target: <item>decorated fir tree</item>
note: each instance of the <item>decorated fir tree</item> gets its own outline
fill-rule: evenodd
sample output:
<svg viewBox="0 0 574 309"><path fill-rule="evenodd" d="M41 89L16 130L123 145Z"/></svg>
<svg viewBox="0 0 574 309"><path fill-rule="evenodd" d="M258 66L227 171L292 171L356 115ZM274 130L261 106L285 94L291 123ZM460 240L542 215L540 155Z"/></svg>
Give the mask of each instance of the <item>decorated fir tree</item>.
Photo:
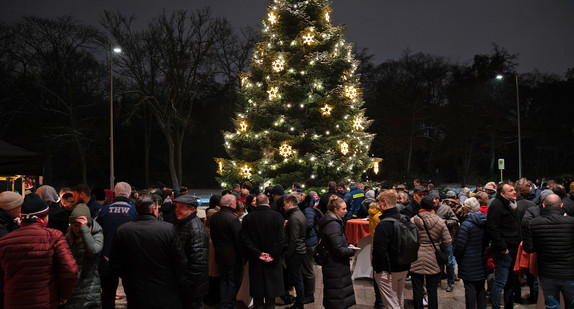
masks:
<svg viewBox="0 0 574 309"><path fill-rule="evenodd" d="M256 44L249 70L241 76L241 110L233 120L236 132L224 132L225 146L231 159L218 158L220 180L223 186L241 182L246 179L259 186L279 184L287 186L294 182L300 182L312 186L326 186L328 181L357 180L370 168L377 164L368 154L373 135L364 131L371 122L365 117L358 75L354 74L359 64L352 52L352 44L346 43L342 26L333 26L331 22L329 0L294 1L290 0L275 0L270 3L267 16L263 21L261 35L262 41Z"/></svg>

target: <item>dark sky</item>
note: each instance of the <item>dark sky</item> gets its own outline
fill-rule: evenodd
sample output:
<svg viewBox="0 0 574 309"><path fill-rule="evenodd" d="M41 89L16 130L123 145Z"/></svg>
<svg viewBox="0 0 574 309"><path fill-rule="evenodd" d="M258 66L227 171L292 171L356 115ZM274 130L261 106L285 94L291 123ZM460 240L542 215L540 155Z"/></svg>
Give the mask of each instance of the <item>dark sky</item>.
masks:
<svg viewBox="0 0 574 309"><path fill-rule="evenodd" d="M535 69L544 72L563 74L569 68L574 68L574 0L447 0L334 0L332 4L334 24L347 24L346 38L361 48L365 47L374 55L376 63L398 58L407 47L413 52L425 52L446 57L455 62L468 63L476 53L489 53L493 42L519 55L519 72L529 72ZM130 0L0 0L0 21L13 22L23 15L37 15L45 18L70 14L87 23L97 24L103 10L117 10L128 15L135 15L142 23L155 16L164 8L169 12L175 9L195 9L210 6L214 15L227 17L234 26L258 25L261 18L265 17L268 0L172 0L152 1Z"/></svg>

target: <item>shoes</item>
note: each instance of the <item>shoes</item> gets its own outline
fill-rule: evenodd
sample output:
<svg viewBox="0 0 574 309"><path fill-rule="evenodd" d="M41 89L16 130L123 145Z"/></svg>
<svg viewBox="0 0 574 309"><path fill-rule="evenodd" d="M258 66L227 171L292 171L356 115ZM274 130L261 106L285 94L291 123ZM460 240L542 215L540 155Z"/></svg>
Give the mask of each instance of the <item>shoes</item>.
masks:
<svg viewBox="0 0 574 309"><path fill-rule="evenodd" d="M405 279L405 281L411 281L411 277L409 274Z"/></svg>
<svg viewBox="0 0 574 309"><path fill-rule="evenodd" d="M459 280L460 282L460 277L459 279L455 274L454 280L458 282Z"/></svg>
<svg viewBox="0 0 574 309"><path fill-rule="evenodd" d="M423 306L426 307L428 306L428 302L427 297L423 297Z"/></svg>
<svg viewBox="0 0 574 309"><path fill-rule="evenodd" d="M305 298L304 298L302 303L305 304L313 303L314 301L314 295L306 295Z"/></svg>
<svg viewBox="0 0 574 309"><path fill-rule="evenodd" d="M294 303L295 299L295 297L293 295L288 294L280 296L281 300L283 301L283 305L288 305Z"/></svg>
<svg viewBox="0 0 574 309"><path fill-rule="evenodd" d="M452 292L453 290L453 284L449 283L448 282L446 289L447 292Z"/></svg>

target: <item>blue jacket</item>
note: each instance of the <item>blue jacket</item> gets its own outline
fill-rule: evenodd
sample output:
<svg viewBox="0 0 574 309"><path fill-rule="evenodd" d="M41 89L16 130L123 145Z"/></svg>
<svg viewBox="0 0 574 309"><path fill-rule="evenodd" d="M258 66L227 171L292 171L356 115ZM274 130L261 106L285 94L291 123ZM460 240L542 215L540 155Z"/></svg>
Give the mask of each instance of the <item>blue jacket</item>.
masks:
<svg viewBox="0 0 574 309"><path fill-rule="evenodd" d="M351 214L355 219L357 214L357 213L365 199L365 195L364 191L360 190L356 187L354 187L350 193L352 197L352 201L350 206L352 211L352 214ZM350 212L351 212L351 211L347 210Z"/></svg>
<svg viewBox="0 0 574 309"><path fill-rule="evenodd" d="M307 232L305 243L307 247L311 247L317 245L318 241L318 238L315 229L315 220L319 220L320 219L316 217L315 211L313 205L310 205L302 210L306 218L306 222Z"/></svg>
<svg viewBox="0 0 574 309"><path fill-rule="evenodd" d="M99 210L103 207L100 203L96 201L95 195L91 195L90 201L86 204L88 207L89 208L91 217L93 218L97 215Z"/></svg>
<svg viewBox="0 0 574 309"><path fill-rule="evenodd" d="M137 212L135 206L132 204L130 198L119 196L114 199L113 203L103 206L98 213L95 218L102 228L104 233L104 246L102 252L102 257L108 260L112 241L112 240L116 230L120 225L126 222L135 220L137 216Z"/></svg>
<svg viewBox="0 0 574 309"><path fill-rule="evenodd" d="M470 213L467 219L461 225L454 247L454 256L456 257L458 265L458 277L464 280L471 281L478 281L486 279L487 271L486 263L487 259L486 244L485 240L486 234L486 224L487 216L478 211Z"/></svg>

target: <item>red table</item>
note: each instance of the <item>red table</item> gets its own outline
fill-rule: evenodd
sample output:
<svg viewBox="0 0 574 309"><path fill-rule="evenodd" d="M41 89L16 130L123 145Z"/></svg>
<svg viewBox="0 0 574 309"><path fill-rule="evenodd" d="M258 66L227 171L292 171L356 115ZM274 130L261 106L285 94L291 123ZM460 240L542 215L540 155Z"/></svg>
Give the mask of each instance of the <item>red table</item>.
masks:
<svg viewBox="0 0 574 309"><path fill-rule="evenodd" d="M345 233L349 243L353 244L357 244L359 240L366 236L370 235L369 224L369 220L357 219L353 219L347 221L345 229Z"/></svg>

